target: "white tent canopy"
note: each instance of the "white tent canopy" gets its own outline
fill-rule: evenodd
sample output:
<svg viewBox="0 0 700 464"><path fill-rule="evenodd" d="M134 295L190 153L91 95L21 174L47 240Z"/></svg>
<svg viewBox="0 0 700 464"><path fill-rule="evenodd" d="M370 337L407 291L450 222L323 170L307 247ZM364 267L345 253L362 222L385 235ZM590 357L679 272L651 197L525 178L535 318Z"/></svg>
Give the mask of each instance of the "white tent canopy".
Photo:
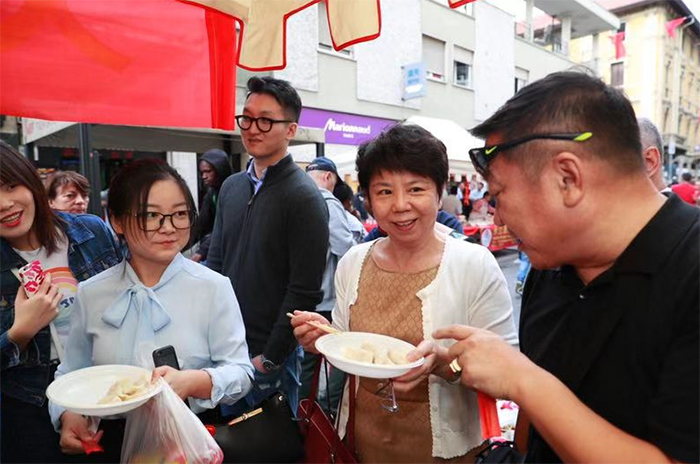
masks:
<svg viewBox="0 0 700 464"><path fill-rule="evenodd" d="M446 146L449 163L449 174L458 179L463 175L469 177L476 172L473 167L467 151L471 148L483 146L484 142L474 137L467 131L452 120L419 116L411 116L406 120L406 124L413 124L421 126L443 142ZM332 150L327 150L327 154L336 164L341 177L349 174L353 180L357 180L357 174L355 170L355 160L357 152L357 147L349 145L345 146L334 145Z"/></svg>
<svg viewBox="0 0 700 464"><path fill-rule="evenodd" d="M410 116L405 123L415 124L421 126L445 144L447 151L449 163L449 173L454 175L458 178L462 175L470 176L476 173L470 160L468 150L475 147L483 146L483 141L474 137L465 129L453 121L445 119L420 116Z"/></svg>

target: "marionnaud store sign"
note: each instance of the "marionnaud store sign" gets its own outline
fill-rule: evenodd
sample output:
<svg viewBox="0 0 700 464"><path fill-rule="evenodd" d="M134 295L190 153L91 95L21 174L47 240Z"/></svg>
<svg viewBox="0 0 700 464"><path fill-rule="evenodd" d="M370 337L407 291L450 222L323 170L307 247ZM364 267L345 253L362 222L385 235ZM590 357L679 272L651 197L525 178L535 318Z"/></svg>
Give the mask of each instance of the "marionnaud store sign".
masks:
<svg viewBox="0 0 700 464"><path fill-rule="evenodd" d="M303 108L300 118L300 125L305 127L322 128L325 132L326 143L333 144L358 145L365 141L373 138L379 134L383 129L396 123L396 121L385 119L362 116L345 113L341 113L311 108Z"/></svg>

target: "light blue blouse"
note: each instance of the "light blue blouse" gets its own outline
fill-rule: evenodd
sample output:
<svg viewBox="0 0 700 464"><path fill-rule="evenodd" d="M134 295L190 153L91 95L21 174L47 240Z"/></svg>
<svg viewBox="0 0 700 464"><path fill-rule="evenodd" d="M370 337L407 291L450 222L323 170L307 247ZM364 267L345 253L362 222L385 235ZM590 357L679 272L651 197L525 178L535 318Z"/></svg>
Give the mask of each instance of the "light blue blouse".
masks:
<svg viewBox="0 0 700 464"><path fill-rule="evenodd" d="M196 413L216 407L219 403L232 404L246 395L252 386L253 368L250 361L240 309L229 279L178 254L170 264L157 284L150 288L144 286L129 263L125 261L83 282L79 285L64 357L56 373L56 378L75 370L95 365L124 364L152 367L152 350L171 344L175 349L181 369L203 369L211 375L213 385L211 397L206 399L190 398L191 409ZM59 419L64 409L50 402L49 410L54 427L60 431Z"/></svg>

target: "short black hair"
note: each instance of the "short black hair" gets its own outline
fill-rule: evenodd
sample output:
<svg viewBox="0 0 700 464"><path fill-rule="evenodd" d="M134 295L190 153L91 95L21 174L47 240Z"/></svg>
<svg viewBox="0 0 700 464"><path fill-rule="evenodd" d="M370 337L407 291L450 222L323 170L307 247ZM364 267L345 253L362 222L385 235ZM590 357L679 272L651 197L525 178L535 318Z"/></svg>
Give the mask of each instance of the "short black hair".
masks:
<svg viewBox="0 0 700 464"><path fill-rule="evenodd" d="M469 131L476 137L483 139L497 133L506 141L538 133L561 133L592 132L594 136L584 143L577 144L582 152L607 162L619 173L645 172L638 124L633 107L622 91L605 84L602 80L583 71L565 71L551 74L523 88L489 118ZM542 147L551 142L533 141L522 145L508 153L511 159L521 165L527 173L536 176L541 172L546 157L535 155L543 152Z"/></svg>
<svg viewBox="0 0 700 464"><path fill-rule="evenodd" d="M448 159L445 145L428 131L420 126L412 124L399 123L385 130L375 138L360 145L356 160L359 184L362 190L369 193L369 185L372 177L381 171L398 172L408 172L430 178L436 185L437 193L441 196L448 177Z"/></svg>
<svg viewBox="0 0 700 464"><path fill-rule="evenodd" d="M692 181L693 179L692 174L688 172L684 172L681 176L682 180L688 182Z"/></svg>
<svg viewBox="0 0 700 464"><path fill-rule="evenodd" d="M280 105L285 113L286 117L298 123L302 107L301 99L295 88L287 81L267 76L258 77L254 76L249 79L247 83L248 92L246 99L253 93L260 93L272 96Z"/></svg>
<svg viewBox="0 0 700 464"><path fill-rule="evenodd" d="M185 181L177 171L163 160L154 158L147 158L138 160L126 165L112 178L109 189L108 206L109 215L111 220L117 218L123 220L134 214L141 215L141 226L145 225L145 219L144 214L147 210L148 197L153 184L158 181L173 180L180 188L185 198L188 210L194 215L196 211L194 199ZM190 238L196 236L196 231L190 229Z"/></svg>
<svg viewBox="0 0 700 464"><path fill-rule="evenodd" d="M458 186L456 185L452 185L449 190L449 194L452 195L457 195L458 190Z"/></svg>
<svg viewBox="0 0 700 464"><path fill-rule="evenodd" d="M348 184L344 183L338 183L334 189L333 194L341 203L345 203L347 201L352 201L354 197L354 193L352 189Z"/></svg>

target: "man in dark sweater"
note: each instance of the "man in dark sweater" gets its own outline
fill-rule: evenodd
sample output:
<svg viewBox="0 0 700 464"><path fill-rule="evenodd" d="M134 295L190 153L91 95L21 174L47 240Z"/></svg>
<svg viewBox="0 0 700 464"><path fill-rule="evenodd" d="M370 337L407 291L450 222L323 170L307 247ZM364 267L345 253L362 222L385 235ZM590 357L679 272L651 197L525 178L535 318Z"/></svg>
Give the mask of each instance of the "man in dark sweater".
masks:
<svg viewBox="0 0 700 464"><path fill-rule="evenodd" d="M248 93L242 114L236 116L245 148L252 158L247 170L229 177L221 187L215 223L210 245L207 265L230 278L240 305L245 325L249 352L256 371L254 388L249 395L231 408L222 408L225 415L240 414L276 390L281 390L288 397L292 410L296 412L298 401L298 384L303 353L296 340L286 313L296 310L314 310L324 297L321 288L329 240L328 210L317 186L295 163L287 151L289 142L295 135L301 107L300 97L288 82L268 77L253 77L248 82Z"/></svg>

